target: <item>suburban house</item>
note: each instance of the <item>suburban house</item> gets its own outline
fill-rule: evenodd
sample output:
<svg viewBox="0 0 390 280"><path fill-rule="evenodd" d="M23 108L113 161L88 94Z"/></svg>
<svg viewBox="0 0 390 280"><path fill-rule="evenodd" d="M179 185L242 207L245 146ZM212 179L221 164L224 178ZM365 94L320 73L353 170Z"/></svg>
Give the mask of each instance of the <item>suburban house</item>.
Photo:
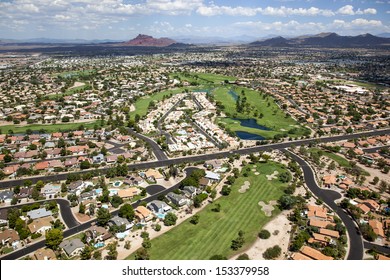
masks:
<svg viewBox="0 0 390 280"><path fill-rule="evenodd" d="M165 214L172 210L172 207L166 204L165 202L157 200L154 200L149 203L148 202L147 208L152 211L153 211L154 214Z"/></svg>
<svg viewBox="0 0 390 280"><path fill-rule="evenodd" d="M96 191L88 191L90 192L85 192L80 194L79 197L78 201L80 202L88 200L92 200L96 199L97 196Z"/></svg>
<svg viewBox="0 0 390 280"><path fill-rule="evenodd" d="M192 199L198 194L200 193L199 189L193 186L184 186L183 191L184 194L187 198Z"/></svg>
<svg viewBox="0 0 390 280"><path fill-rule="evenodd" d="M32 195L32 190L31 186L30 188L28 187L24 187L26 188L21 188L19 194L16 195L16 198L19 199L30 198Z"/></svg>
<svg viewBox="0 0 390 280"><path fill-rule="evenodd" d="M80 254L84 247L84 244L80 239L76 238L78 239L66 240L62 241L59 246L67 255L68 257L72 257Z"/></svg>
<svg viewBox="0 0 390 280"><path fill-rule="evenodd" d="M199 185L202 187L206 187L210 184L210 180L204 177L199 180Z"/></svg>
<svg viewBox="0 0 390 280"><path fill-rule="evenodd" d="M4 226L8 224L8 209L4 208L3 208L1 209L0 210L0 226Z"/></svg>
<svg viewBox="0 0 390 280"><path fill-rule="evenodd" d="M41 190L41 194L47 196L45 197L50 197L59 194L61 190L61 186L59 185L46 184Z"/></svg>
<svg viewBox="0 0 390 280"><path fill-rule="evenodd" d="M142 177L138 176L129 176L128 178L124 180L124 183L129 185L132 186L138 186L144 182L144 179Z"/></svg>
<svg viewBox="0 0 390 280"><path fill-rule="evenodd" d="M130 199L139 194L140 192L141 191L137 188L133 187L132 188L124 189L119 189L118 192L118 196L122 198L123 199Z"/></svg>
<svg viewBox="0 0 390 280"><path fill-rule="evenodd" d="M46 233L44 232L48 230L52 227L51 221L53 221L52 217L50 215L49 217L45 217L34 220L33 221L33 222L27 225L31 233L41 233L42 235Z"/></svg>
<svg viewBox="0 0 390 280"><path fill-rule="evenodd" d="M44 208L41 208L33 210L27 212L27 216L34 220L37 219L50 216L52 215L52 211L48 210L47 210Z"/></svg>
<svg viewBox="0 0 390 280"><path fill-rule="evenodd" d="M151 211L145 207L143 206L139 206L134 209L135 211L135 216L141 224L142 223L146 223L153 219L153 216Z"/></svg>
<svg viewBox="0 0 390 280"><path fill-rule="evenodd" d="M294 254L292 258L295 260L301 259L312 260L333 260L333 258L325 255L319 251L308 246L303 246L300 251L300 255L296 255L297 253ZM303 254L303 258L302 256Z"/></svg>
<svg viewBox="0 0 390 280"><path fill-rule="evenodd" d="M212 169L220 169L222 166L222 162L220 160L216 159L214 160L207 161L204 163L204 167Z"/></svg>
<svg viewBox="0 0 390 280"><path fill-rule="evenodd" d="M73 194L80 195L81 192L86 186L83 181L79 180L75 182L72 182L68 187L68 192Z"/></svg>
<svg viewBox="0 0 390 280"><path fill-rule="evenodd" d="M205 178L206 178L214 182L218 182L220 179L220 174L209 171L206 171L206 173Z"/></svg>
<svg viewBox="0 0 390 280"><path fill-rule="evenodd" d="M95 243L104 241L112 237L112 235L106 228L99 226L93 225L95 226L91 226L85 233L86 235L86 239L87 243L91 242L92 241Z"/></svg>
<svg viewBox="0 0 390 280"><path fill-rule="evenodd" d="M108 223L109 226L114 226L114 225L119 227L123 225L125 225L125 230L131 229L132 228L134 224L129 222L127 219L119 217L120 216L115 216L111 218Z"/></svg>
<svg viewBox="0 0 390 280"><path fill-rule="evenodd" d="M37 260L56 260L56 256L53 250L52 250L48 248L41 248L34 252L34 259Z"/></svg>
<svg viewBox="0 0 390 280"><path fill-rule="evenodd" d="M324 175L322 179L325 187L331 187L335 185L336 184L336 180L337 180L335 176L333 175Z"/></svg>
<svg viewBox="0 0 390 280"><path fill-rule="evenodd" d="M385 233L384 232L383 226L381 222L375 219L369 221L369 224L372 228L374 232L377 236L376 242L377 242L381 243L386 237Z"/></svg>
<svg viewBox="0 0 390 280"><path fill-rule="evenodd" d="M12 229L5 229L4 231L0 232L0 239L3 246L7 244L8 244L11 246L13 246L20 240L18 232Z"/></svg>
<svg viewBox="0 0 390 280"><path fill-rule="evenodd" d="M188 203L189 200L185 197L181 195L176 194L172 192L169 192L166 196L168 200L172 202L174 204L178 206L182 206Z"/></svg>
<svg viewBox="0 0 390 280"><path fill-rule="evenodd" d="M163 179L164 177L161 173L156 170L152 169L150 169L143 173L141 173L147 180L155 182L160 179Z"/></svg>
<svg viewBox="0 0 390 280"><path fill-rule="evenodd" d="M3 202L8 204L9 202L10 204L13 198L13 192L11 191L3 191L1 192L0 193L0 202Z"/></svg>
<svg viewBox="0 0 390 280"><path fill-rule="evenodd" d="M104 162L105 158L103 154L97 154L99 155L93 156L92 161L93 159L93 163L98 164L102 162Z"/></svg>

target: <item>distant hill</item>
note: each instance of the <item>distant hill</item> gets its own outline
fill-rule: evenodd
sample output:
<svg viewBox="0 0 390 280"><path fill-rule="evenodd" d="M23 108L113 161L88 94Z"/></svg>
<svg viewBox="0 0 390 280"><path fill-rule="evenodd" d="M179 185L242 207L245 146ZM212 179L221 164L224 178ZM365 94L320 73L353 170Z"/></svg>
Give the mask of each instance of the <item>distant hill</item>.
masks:
<svg viewBox="0 0 390 280"><path fill-rule="evenodd" d="M268 39L261 41L256 41L252 43L249 44L251 45L268 46L276 46L274 47L287 46L288 44L288 39L284 39L286 38L280 36L276 37Z"/></svg>
<svg viewBox="0 0 390 280"><path fill-rule="evenodd" d="M169 38L154 38L154 37L142 34L139 34L137 37L131 40L126 42L120 43L120 45L125 46L136 46L155 47L166 47L177 43L177 42Z"/></svg>
<svg viewBox="0 0 390 280"><path fill-rule="evenodd" d="M277 37L260 41L256 41L249 44L252 46L284 46L297 47L301 46L326 47L369 47L390 46L390 38L378 37L370 34L366 34L355 36L342 36L335 33L319 33L321 34L314 35L302 36L289 39L286 39L282 37Z"/></svg>

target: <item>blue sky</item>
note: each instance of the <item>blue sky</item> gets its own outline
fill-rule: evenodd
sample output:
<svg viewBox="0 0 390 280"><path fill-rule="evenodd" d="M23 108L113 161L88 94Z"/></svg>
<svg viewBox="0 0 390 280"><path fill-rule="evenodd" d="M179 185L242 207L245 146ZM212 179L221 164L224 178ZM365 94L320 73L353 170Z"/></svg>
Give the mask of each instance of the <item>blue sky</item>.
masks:
<svg viewBox="0 0 390 280"><path fill-rule="evenodd" d="M126 40L132 38L140 33L161 37L194 36L208 36L231 37L243 35L262 37L270 34L290 36L306 34L316 34L322 32L336 32L343 35L354 35L366 33L378 34L384 32L390 32L390 0L329 0L325 1L313 0L242 0L238 1L224 0L207 1L203 0L50 0L0 0L0 38L22 39L44 37L49 38L78 39L105 39Z"/></svg>

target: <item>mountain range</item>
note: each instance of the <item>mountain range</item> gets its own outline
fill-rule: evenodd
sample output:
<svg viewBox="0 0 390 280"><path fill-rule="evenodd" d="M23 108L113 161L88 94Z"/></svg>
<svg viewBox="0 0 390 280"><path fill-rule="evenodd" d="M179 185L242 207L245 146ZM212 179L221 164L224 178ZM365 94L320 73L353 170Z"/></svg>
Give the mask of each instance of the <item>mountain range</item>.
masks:
<svg viewBox="0 0 390 280"><path fill-rule="evenodd" d="M390 47L390 38L388 33L383 33L381 37L369 34L365 34L356 36L342 36L335 33L321 33L316 35L305 35L296 37L282 36L274 36L270 35L261 39L256 40L256 38L251 36L245 35L227 38L221 37L217 37L180 36L173 38L155 38L149 35L141 34L134 38L128 41L100 40L94 40L72 39L74 40L40 38L24 40L0 39L0 45L5 46L9 49L13 46L17 46L20 48L31 45L52 47L56 46L67 47L87 45L91 47L95 46L114 47L156 47L185 48L194 45L241 45L273 47L366 47Z"/></svg>
<svg viewBox="0 0 390 280"><path fill-rule="evenodd" d="M313 35L301 36L287 39L280 36L268 39L263 40L259 40L251 43L248 45L255 46L282 47L296 47L303 46L310 47L308 46L319 47L348 47L346 48L355 47L369 47L390 46L390 38L379 37L370 34L366 34L355 36L342 36L335 33L319 33L321 34Z"/></svg>

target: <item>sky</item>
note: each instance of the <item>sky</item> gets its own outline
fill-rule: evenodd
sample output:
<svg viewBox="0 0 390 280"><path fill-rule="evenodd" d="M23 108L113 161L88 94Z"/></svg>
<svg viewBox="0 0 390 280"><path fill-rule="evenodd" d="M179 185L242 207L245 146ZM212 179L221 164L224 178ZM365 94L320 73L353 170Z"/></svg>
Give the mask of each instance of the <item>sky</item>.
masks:
<svg viewBox="0 0 390 280"><path fill-rule="evenodd" d="M250 0L217 0L213 1L197 0L44 0L0 0L0 38L15 39L44 38L71 39L102 39L125 40L131 39L141 33L158 37L234 37L246 35L259 38L271 35L294 36L308 34L317 34L323 32L335 32L341 35L355 35L368 33L377 34L390 31L390 0Z"/></svg>

